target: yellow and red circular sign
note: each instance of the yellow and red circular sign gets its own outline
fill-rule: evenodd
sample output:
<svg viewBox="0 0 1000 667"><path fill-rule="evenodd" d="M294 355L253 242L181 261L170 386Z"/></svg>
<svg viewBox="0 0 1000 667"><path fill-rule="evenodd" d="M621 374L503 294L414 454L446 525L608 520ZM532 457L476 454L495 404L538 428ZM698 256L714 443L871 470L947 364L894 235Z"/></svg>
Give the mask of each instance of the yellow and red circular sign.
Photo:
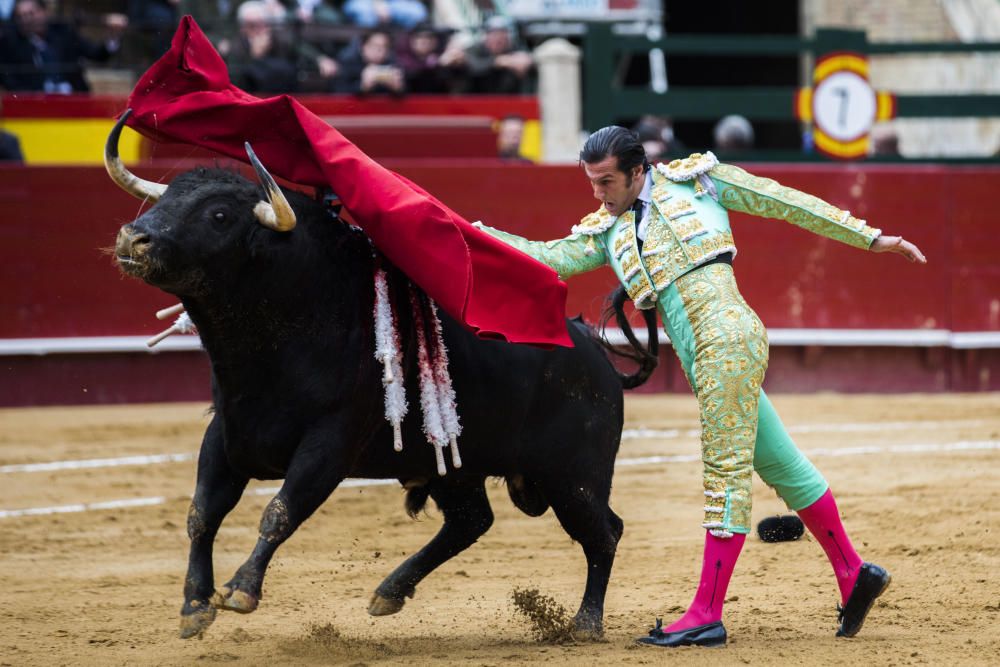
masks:
<svg viewBox="0 0 1000 667"><path fill-rule="evenodd" d="M824 153L836 158L849 159L866 156L869 146L869 134L875 122L892 118L895 114L895 100L891 94L874 90L869 81L869 62L863 54L852 52L837 52L824 55L814 67L813 88L800 90L796 100L796 115L802 120L812 122L814 145Z"/></svg>

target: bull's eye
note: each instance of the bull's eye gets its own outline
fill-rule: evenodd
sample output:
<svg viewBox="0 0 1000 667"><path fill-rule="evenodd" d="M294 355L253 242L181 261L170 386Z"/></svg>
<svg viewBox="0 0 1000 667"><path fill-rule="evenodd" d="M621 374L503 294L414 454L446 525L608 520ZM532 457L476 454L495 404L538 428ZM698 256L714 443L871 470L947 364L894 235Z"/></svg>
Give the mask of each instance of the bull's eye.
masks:
<svg viewBox="0 0 1000 667"><path fill-rule="evenodd" d="M224 212L220 211L215 213L214 213L213 217L216 222L221 222L225 221L226 216Z"/></svg>

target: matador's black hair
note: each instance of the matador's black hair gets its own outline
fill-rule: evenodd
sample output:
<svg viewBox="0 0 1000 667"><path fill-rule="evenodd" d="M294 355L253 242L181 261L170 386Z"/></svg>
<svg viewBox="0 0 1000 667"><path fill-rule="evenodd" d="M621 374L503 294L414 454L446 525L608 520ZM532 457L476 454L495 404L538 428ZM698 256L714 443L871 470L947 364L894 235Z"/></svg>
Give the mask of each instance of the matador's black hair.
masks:
<svg viewBox="0 0 1000 667"><path fill-rule="evenodd" d="M602 161L610 156L617 157L617 168L626 174L630 173L635 166L642 165L645 173L650 167L643 146L637 133L620 126L607 126L595 132L589 136L582 149L579 156L580 162L590 164Z"/></svg>

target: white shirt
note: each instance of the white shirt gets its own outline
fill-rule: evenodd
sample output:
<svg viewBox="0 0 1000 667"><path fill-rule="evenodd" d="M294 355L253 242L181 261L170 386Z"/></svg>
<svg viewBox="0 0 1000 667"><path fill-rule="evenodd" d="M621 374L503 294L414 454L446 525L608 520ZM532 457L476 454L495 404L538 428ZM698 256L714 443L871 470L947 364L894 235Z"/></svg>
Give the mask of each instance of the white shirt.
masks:
<svg viewBox="0 0 1000 667"><path fill-rule="evenodd" d="M645 180L643 188L637 198L639 200L643 202L643 216L637 228L637 235L640 240L645 241L651 210L652 168L645 173Z"/></svg>

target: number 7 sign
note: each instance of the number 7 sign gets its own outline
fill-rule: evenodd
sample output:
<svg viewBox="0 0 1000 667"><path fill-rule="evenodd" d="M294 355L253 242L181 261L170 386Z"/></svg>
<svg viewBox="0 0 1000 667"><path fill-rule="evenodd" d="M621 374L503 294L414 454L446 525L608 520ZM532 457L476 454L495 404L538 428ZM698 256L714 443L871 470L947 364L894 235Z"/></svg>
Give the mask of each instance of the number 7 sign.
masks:
<svg viewBox="0 0 1000 667"><path fill-rule="evenodd" d="M852 52L835 52L824 55L816 64L813 77L814 87L800 90L796 98L796 115L801 120L813 123L813 136L816 147L825 154L842 159L852 159L865 156L868 152L869 134L875 122L890 119L895 116L895 98L891 93L875 91L868 80L869 62L863 54Z"/></svg>

